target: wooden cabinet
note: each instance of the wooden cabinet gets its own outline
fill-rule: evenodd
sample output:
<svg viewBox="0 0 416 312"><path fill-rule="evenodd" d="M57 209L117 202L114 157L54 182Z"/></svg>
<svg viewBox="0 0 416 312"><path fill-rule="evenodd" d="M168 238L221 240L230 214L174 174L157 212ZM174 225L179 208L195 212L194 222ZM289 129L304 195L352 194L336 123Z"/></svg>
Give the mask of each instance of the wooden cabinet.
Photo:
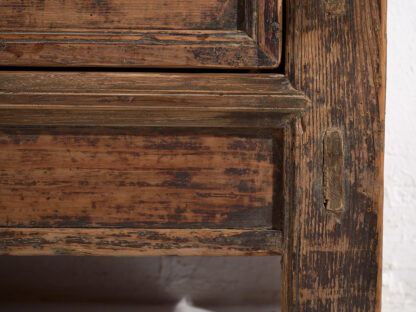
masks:
<svg viewBox="0 0 416 312"><path fill-rule="evenodd" d="M273 0L182 0L0 1L0 65L4 66L0 73L0 253L10 255L111 255L119 256L166 255L283 255L283 311L380 311L380 295L385 69L385 1Z"/></svg>

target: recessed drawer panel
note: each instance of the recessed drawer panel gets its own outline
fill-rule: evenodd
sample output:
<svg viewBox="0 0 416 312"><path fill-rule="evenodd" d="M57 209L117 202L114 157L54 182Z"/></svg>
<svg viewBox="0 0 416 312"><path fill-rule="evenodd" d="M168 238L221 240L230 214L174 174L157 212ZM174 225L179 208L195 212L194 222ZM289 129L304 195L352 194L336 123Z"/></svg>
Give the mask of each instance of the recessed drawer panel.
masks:
<svg viewBox="0 0 416 312"><path fill-rule="evenodd" d="M157 67L205 67L238 68L275 67L279 64L281 45L281 0L151 0L102 0L66 1L58 0L42 1L0 0L0 65L37 66L92 66Z"/></svg>
<svg viewBox="0 0 416 312"><path fill-rule="evenodd" d="M162 133L142 132L93 131L84 129L77 131L51 130L9 131L0 133L0 227L99 227L182 228L272 228L274 167L274 152L273 139L269 137L242 136L233 134L210 134L194 132L174 135Z"/></svg>

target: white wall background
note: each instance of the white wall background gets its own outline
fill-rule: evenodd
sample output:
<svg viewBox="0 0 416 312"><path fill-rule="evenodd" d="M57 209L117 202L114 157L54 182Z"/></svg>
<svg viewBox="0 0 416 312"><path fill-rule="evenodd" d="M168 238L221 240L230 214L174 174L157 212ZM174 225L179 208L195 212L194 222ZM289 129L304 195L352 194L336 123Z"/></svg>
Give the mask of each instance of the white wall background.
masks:
<svg viewBox="0 0 416 312"><path fill-rule="evenodd" d="M386 140L385 177L384 245L383 286L383 312L416 312L416 0L388 0L388 55L387 88Z"/></svg>

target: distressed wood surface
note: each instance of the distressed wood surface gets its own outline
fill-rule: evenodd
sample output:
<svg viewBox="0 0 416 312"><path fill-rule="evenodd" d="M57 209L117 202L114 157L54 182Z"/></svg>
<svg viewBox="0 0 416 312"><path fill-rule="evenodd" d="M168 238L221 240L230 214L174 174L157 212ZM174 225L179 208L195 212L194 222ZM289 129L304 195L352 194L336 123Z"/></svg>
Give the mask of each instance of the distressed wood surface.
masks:
<svg viewBox="0 0 416 312"><path fill-rule="evenodd" d="M20 256L31 255L82 255L105 256L151 256L156 255L175 256L255 256L259 256L280 254L282 247L282 235L281 231L229 230L210 230L204 229L192 230L182 229L168 230L106 229L55 229L51 232L51 229L1 229L0 234L0 254Z"/></svg>
<svg viewBox="0 0 416 312"><path fill-rule="evenodd" d="M34 89L3 88L0 97L0 122L3 126L44 125L162 126L284 128L284 163L282 202L284 207L283 274L283 311L332 311L343 312L380 311L384 128L386 0L287 0L285 63L287 76L295 88L303 91L311 99L312 107L285 82L283 89L279 83L284 77L267 75L243 76L220 75L217 83L212 76L182 76L172 79L180 85L159 83L155 74L147 74L154 86L163 85L162 90L129 88L124 79L115 87L109 82L101 84L107 89L103 94L82 78L78 84L69 79L75 86L69 93L45 82L54 80L51 74L38 74L44 84L36 91L36 82L26 81ZM282 7L271 2L257 2L241 1L237 7L237 19L225 18L224 29L202 29L189 27L185 29L134 29L71 31L48 32L2 29L0 36L0 64L5 65L38 66L95 66L252 68L277 66L279 57L275 52L281 41L277 34L281 24L274 9ZM85 235L96 252L96 246L110 245L114 253L124 254L118 246L128 247L131 239L134 254L161 254L162 250L171 249L172 244L160 245L159 233L155 245L151 243L145 253L137 244L137 232L120 243L117 236L127 229L57 229L51 234L49 229L7 229L2 233L5 254L43 251L47 254L57 254L62 246L83 243L85 236L79 237L80 231L107 231L98 235ZM258 241L243 244L224 239L209 230L209 254L232 254L223 246L239 245L237 254L247 254L268 240L263 234L282 235L279 231L250 231L249 239L262 238ZM329 130L338 132L343 140L343 156L336 156L336 173L324 160L326 152L325 137ZM326 177L336 178L342 174L336 198L343 208L327 209ZM178 250L188 250L190 237L198 241L198 234L175 229L168 233L179 238ZM0 81L17 86L16 82L26 80L8 73ZM261 77L279 86L277 91L266 82L267 89L254 82ZM205 245L187 254L204 254ZM289 116L296 117L306 108L304 115L288 124ZM93 83L98 85L100 74L92 74ZM191 88L186 91L188 85L207 85L213 87ZM228 79L232 87L221 87ZM131 75L142 82L148 78ZM68 249L67 253L77 253L79 249ZM236 28L227 28L236 21ZM186 255L175 250L172 254ZM235 87L241 82L244 88Z"/></svg>
<svg viewBox="0 0 416 312"><path fill-rule="evenodd" d="M231 127L278 128L289 119L295 117L310 104L303 94L293 89L284 76L273 74L179 74L157 73L118 73L92 72L88 73L72 72L0 72L0 125L17 126L21 125L72 126L117 126L182 127Z"/></svg>
<svg viewBox="0 0 416 312"><path fill-rule="evenodd" d="M155 0L151 1L145 0L88 0L80 1L58 0L38 1L2 0L0 4L1 9L0 18L0 26L2 30L45 31L55 31L59 29L72 31L124 29L130 30L137 29L150 29L154 30L161 29L188 29L211 30L237 29L237 10L238 0Z"/></svg>
<svg viewBox="0 0 416 312"><path fill-rule="evenodd" d="M385 95L386 0L289 0L287 4L286 69L289 78L295 87L305 92L312 102L312 107L303 116L287 128L286 158L293 158L293 163L287 162L286 197L289 203L285 210L285 237L283 257L283 311L332 311L343 312L380 311L381 295L381 256ZM342 210L331 211L325 208L324 184L325 166L325 136L329 130L338 131L343 139L343 169L328 174L342 174L345 188L342 200L345 205Z"/></svg>
<svg viewBox="0 0 416 312"><path fill-rule="evenodd" d="M0 65L29 66L104 66L127 67L162 67L259 68L270 68L279 66L282 44L281 35L282 7L281 0L186 0L156 1L138 0L134 1L124 0L49 1L3 0L0 3Z"/></svg>
<svg viewBox="0 0 416 312"><path fill-rule="evenodd" d="M62 132L29 130L0 132L0 227L121 227L154 228L273 228L273 211L280 208L273 205L274 181L274 156L280 146L273 146L273 137L252 137L190 133L176 135L172 132L166 135L147 133L138 134L118 133L90 133L86 130Z"/></svg>

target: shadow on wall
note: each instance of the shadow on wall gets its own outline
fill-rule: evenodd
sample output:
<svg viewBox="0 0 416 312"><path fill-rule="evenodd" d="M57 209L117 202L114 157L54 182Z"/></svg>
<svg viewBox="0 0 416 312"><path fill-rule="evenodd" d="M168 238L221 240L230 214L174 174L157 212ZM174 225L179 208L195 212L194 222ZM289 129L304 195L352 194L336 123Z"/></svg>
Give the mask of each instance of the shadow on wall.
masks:
<svg viewBox="0 0 416 312"><path fill-rule="evenodd" d="M276 305L280 300L281 279L280 274L280 257L156 257L134 258L96 257L14 257L1 256L0 261L0 299L3 303L10 302L46 302L50 301L81 302L107 302L129 304L173 304L186 295L196 304L201 306L267 304Z"/></svg>

